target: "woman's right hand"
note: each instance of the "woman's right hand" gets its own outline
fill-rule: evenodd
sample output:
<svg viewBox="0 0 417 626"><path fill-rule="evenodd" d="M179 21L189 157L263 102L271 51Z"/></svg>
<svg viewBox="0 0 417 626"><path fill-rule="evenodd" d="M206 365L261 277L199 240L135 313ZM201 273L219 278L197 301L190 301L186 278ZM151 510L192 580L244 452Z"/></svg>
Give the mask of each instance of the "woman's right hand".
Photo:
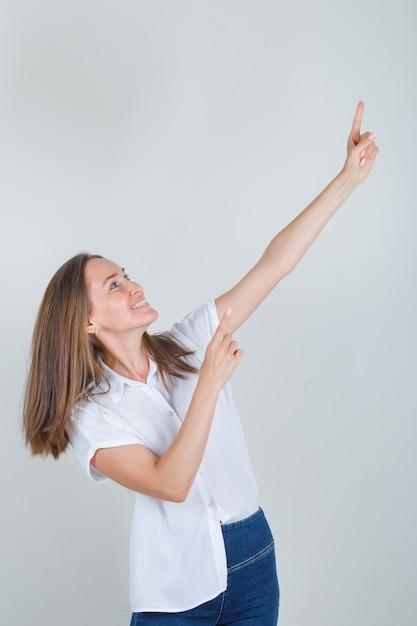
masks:
<svg viewBox="0 0 417 626"><path fill-rule="evenodd" d="M237 367L244 353L242 349L238 348L237 342L233 338L232 334L227 332L232 309L227 309L222 317L218 326L210 342L207 347L204 359L200 369L200 383L208 383L215 391L220 392L223 387L230 379Z"/></svg>

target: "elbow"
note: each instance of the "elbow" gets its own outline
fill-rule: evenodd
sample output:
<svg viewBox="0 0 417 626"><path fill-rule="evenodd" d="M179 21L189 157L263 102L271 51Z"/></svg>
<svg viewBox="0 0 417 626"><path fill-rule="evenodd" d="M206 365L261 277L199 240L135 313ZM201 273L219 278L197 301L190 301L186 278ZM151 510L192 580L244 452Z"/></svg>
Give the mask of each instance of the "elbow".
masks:
<svg viewBox="0 0 417 626"><path fill-rule="evenodd" d="M159 499L175 503L183 503L186 499L193 483L195 476L188 472L167 472L157 464L157 472L152 495L153 495Z"/></svg>
<svg viewBox="0 0 417 626"><path fill-rule="evenodd" d="M178 487L169 491L164 499L174 503L183 503L186 499L188 495L189 491L189 489Z"/></svg>
<svg viewBox="0 0 417 626"><path fill-rule="evenodd" d="M298 262L294 256L289 254L280 254L278 257L273 255L265 256L265 276L269 277L270 287L273 288L294 270Z"/></svg>
<svg viewBox="0 0 417 626"><path fill-rule="evenodd" d="M186 499L188 494L180 493L176 494L173 494L169 499L170 502L177 503L179 504L184 502Z"/></svg>
<svg viewBox="0 0 417 626"><path fill-rule="evenodd" d="M279 281L280 282L290 274L291 274L294 269L295 269L295 265L293 266L289 266L281 273Z"/></svg>
<svg viewBox="0 0 417 626"><path fill-rule="evenodd" d="M169 502L178 503L183 503L186 499L190 490L190 486L178 485L165 485L163 489L161 489L159 493L153 494L158 498Z"/></svg>
<svg viewBox="0 0 417 626"><path fill-rule="evenodd" d="M134 485L130 485L128 488L138 493L160 500L175 503L183 503L186 499L188 495L188 490L183 490L185 489L167 487L167 486L161 488L145 489L141 486Z"/></svg>
<svg viewBox="0 0 417 626"><path fill-rule="evenodd" d="M280 269L281 271L281 275L280 280L281 280L290 274L291 274L298 264L298 260L294 258L287 258L284 264L283 262Z"/></svg>

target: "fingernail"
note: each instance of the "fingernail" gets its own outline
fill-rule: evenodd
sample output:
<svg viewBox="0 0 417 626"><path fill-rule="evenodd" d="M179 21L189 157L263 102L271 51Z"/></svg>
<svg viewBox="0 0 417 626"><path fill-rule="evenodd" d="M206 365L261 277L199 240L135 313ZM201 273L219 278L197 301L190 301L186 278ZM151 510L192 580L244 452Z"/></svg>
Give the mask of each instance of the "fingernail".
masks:
<svg viewBox="0 0 417 626"><path fill-rule="evenodd" d="M361 166L362 166L366 163L367 159L364 157L360 159L359 164Z"/></svg>
<svg viewBox="0 0 417 626"><path fill-rule="evenodd" d="M376 136L376 132L372 132L368 137L369 142L370 141L373 141L374 140Z"/></svg>
<svg viewBox="0 0 417 626"><path fill-rule="evenodd" d="M360 154L359 157L361 158L365 155L366 151L366 149L363 149Z"/></svg>
<svg viewBox="0 0 417 626"><path fill-rule="evenodd" d="M230 316L231 312L231 308L228 308L225 313L226 313L227 316Z"/></svg>

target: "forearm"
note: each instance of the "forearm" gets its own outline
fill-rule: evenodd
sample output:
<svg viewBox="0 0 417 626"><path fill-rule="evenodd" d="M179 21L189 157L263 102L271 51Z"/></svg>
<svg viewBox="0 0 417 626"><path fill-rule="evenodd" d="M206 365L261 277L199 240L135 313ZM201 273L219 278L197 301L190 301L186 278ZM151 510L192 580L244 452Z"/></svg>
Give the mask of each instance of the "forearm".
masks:
<svg viewBox="0 0 417 626"><path fill-rule="evenodd" d="M155 468L160 480L157 481L170 493L174 493L177 500L181 500L186 497L202 461L210 431L218 397L224 386L230 378L241 360L243 353L227 329L230 323L232 310L228 309L221 318L220 322L206 350L205 356L200 368L198 381L193 394L188 410L178 433L168 450L157 462Z"/></svg>
<svg viewBox="0 0 417 626"><path fill-rule="evenodd" d="M184 500L194 480L203 458L215 410L218 394L208 385L203 382L199 381L194 392L189 408L179 431L172 444L155 465L156 477L156 482L161 485L161 497L168 497L176 501Z"/></svg>
<svg viewBox="0 0 417 626"><path fill-rule="evenodd" d="M276 282L292 271L321 232L331 218L350 195L355 190L359 183L346 172L342 170L316 198L289 224L275 236L266 249L259 263L271 265L276 274Z"/></svg>
<svg viewBox="0 0 417 626"><path fill-rule="evenodd" d="M309 248L338 209L360 183L343 169L312 202L294 219L272 239L259 260L243 279L231 290L215 300L219 316L226 307L231 307L234 311L234 325L231 329L233 333L249 316L282 279L294 269Z"/></svg>

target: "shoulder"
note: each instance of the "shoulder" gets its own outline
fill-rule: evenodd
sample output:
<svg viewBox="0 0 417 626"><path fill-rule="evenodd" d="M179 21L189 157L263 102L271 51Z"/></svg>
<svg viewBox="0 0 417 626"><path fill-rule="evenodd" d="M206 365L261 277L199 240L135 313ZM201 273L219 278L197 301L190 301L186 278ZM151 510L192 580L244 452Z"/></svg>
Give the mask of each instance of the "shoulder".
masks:
<svg viewBox="0 0 417 626"><path fill-rule="evenodd" d="M219 322L214 299L201 305L192 311L179 322L173 325L168 334L176 341L182 344L194 349L199 346L205 346L210 340Z"/></svg>

